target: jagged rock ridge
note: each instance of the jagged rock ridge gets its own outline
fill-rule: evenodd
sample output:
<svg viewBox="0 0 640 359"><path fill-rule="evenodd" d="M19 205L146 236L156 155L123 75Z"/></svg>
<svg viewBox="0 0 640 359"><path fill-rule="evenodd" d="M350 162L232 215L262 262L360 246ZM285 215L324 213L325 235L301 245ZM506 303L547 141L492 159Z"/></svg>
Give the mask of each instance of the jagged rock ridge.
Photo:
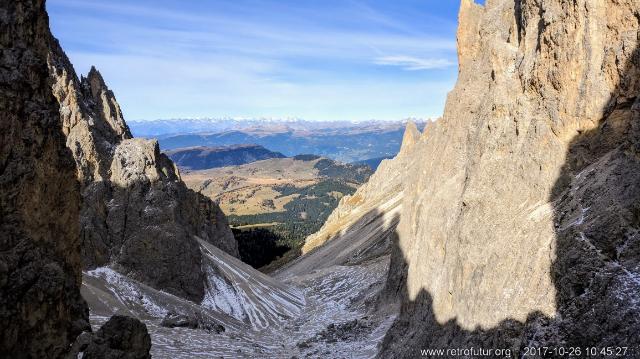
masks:
<svg viewBox="0 0 640 359"><path fill-rule="evenodd" d="M204 298L206 282L201 263L202 257L199 246L194 236L200 237L237 257L237 246L224 215L218 206L205 197L188 189L181 180L177 169L168 157L160 152L157 141L132 138L113 93L108 88L99 72L93 67L87 77L78 80L72 65L57 42L53 41L49 63L54 92L61 105L60 110L68 146L73 152L82 186L81 232L84 268L89 269L112 265L124 274L158 289L198 302Z"/></svg>

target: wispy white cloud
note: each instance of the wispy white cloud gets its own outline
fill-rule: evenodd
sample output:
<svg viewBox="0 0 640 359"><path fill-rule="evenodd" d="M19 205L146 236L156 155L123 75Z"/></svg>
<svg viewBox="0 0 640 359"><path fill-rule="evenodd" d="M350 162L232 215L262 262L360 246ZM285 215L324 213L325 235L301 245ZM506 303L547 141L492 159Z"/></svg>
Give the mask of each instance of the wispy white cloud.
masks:
<svg viewBox="0 0 640 359"><path fill-rule="evenodd" d="M119 55L100 55L72 53L78 67L85 69L96 63L114 91L127 118L132 120L176 117L276 117L296 116L311 120L325 120L329 119L356 120L378 119L389 120L405 117L438 117L447 92L453 85L453 79L432 80L428 79L408 80L368 78L342 79L331 78L319 79L306 83L264 75L264 69L250 62L240 61L220 61L214 66L198 59L185 60L178 65L166 59ZM130 79L135 73L135 85Z"/></svg>
<svg viewBox="0 0 640 359"><path fill-rule="evenodd" d="M398 56L386 56L375 59L374 63L378 65L391 66L397 66L409 71L428 70L444 68L450 67L455 65L455 62L445 58L420 58L409 56L400 55Z"/></svg>
<svg viewBox="0 0 640 359"><path fill-rule="evenodd" d="M364 0L353 1L327 0L322 2L217 0L212 2L167 0L112 1L82 0L49 0L48 5L54 32L80 72L86 72L91 65L97 66L115 91L129 119L146 119L195 116L298 117L313 119L352 119L421 117L441 112L446 93L455 79L455 34L428 31L381 8ZM419 76L409 75L405 70L423 70Z"/></svg>

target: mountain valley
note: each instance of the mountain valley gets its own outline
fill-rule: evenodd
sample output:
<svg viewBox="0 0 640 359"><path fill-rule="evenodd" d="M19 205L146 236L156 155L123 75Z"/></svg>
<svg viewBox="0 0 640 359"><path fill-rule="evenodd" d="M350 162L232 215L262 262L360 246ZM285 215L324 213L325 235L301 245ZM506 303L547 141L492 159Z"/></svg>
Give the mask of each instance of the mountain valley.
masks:
<svg viewBox="0 0 640 359"><path fill-rule="evenodd" d="M319 229L343 196L351 194L368 179L372 172L367 166L345 164L313 155L298 155L291 158L276 158L253 162L249 164L196 171L184 171L181 176L189 188L210 198L219 205L228 218L239 244L240 256L244 261L260 268L289 251L275 266L296 257L306 237Z"/></svg>
<svg viewBox="0 0 640 359"><path fill-rule="evenodd" d="M352 124L260 121L254 122L187 120L183 129L173 121L159 121L130 128L114 93L96 67L80 78L50 29L45 0L0 1L0 337L0 358L271 358L564 357L568 349L577 357L640 358L640 55L640 4L631 0L486 0L460 0L457 31L458 79L447 99L443 116L438 121ZM238 165L223 153L237 150ZM249 142L260 155L245 153ZM352 164L370 160L374 167ZM231 148L177 148L235 146Z"/></svg>

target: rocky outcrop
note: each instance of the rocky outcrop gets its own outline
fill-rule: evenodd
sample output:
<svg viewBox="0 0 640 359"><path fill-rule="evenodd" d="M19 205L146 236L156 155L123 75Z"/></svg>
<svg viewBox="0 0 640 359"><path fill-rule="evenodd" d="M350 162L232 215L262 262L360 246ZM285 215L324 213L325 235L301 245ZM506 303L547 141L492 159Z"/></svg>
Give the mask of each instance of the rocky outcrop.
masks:
<svg viewBox="0 0 640 359"><path fill-rule="evenodd" d="M224 215L217 205L205 197L188 189L182 181L176 168L169 158L160 152L157 141L132 138L114 94L108 88L99 72L93 67L87 77L79 80L71 64L56 40L50 38L49 68L54 94L60 104L60 115L67 145L74 155L82 188L83 202L80 215L82 248L82 257L85 270L110 265L122 273L158 289L198 302L203 299L205 291L205 275L201 265L202 256L195 235L237 257L237 245Z"/></svg>
<svg viewBox="0 0 640 359"><path fill-rule="evenodd" d="M134 318L118 315L114 315L95 333L91 333L87 332L82 334L73 345L67 357L68 359L77 358L108 359L150 359L151 338L148 333L146 326L138 320Z"/></svg>
<svg viewBox="0 0 640 359"><path fill-rule="evenodd" d="M412 148L419 139L421 135L416 125L413 121L408 121L403 137L401 147L399 153L401 155L405 155Z"/></svg>
<svg viewBox="0 0 640 359"><path fill-rule="evenodd" d="M80 197L73 159L65 145L58 104L52 93L47 68L48 44L46 40L49 33L48 21L43 0L28 1L17 0L0 2L0 257L0 358L31 358L60 357L67 349L70 342L83 330L88 329L88 309L80 294L81 268L78 216Z"/></svg>
<svg viewBox="0 0 640 359"><path fill-rule="evenodd" d="M638 209L640 175L638 119L639 72L638 39L640 8L635 1L612 1L493 0L483 6L463 0L459 15L458 46L460 69L457 85L448 96L443 118L429 128L410 152L416 161L404 175L404 197L386 293L401 296L402 312L385 339L380 356L385 358L418 356L423 348L509 348L514 352L528 346L620 346L637 347L640 342L640 249Z"/></svg>
<svg viewBox="0 0 640 359"><path fill-rule="evenodd" d="M214 332L217 334L221 333L225 331L225 327L202 315L194 314L196 315L188 315L172 313L168 313L162 320L160 325L163 327L174 328L181 328L200 329Z"/></svg>

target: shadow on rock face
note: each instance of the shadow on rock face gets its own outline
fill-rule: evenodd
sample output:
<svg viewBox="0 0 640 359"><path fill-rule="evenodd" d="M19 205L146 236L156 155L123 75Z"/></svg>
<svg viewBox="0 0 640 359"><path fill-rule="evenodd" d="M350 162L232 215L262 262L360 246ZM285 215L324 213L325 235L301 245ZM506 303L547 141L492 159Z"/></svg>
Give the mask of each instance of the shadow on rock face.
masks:
<svg viewBox="0 0 640 359"><path fill-rule="evenodd" d="M596 128L576 135L571 142L561 174L554 186L550 200L554 205L554 225L556 229L556 258L552 267L552 278L556 288L556 305L558 309L555 329L566 344L572 346L635 346L635 355L640 355L640 227L640 86L637 82L640 74L640 51L636 49L628 62L617 88L610 98L603 117Z"/></svg>
<svg viewBox="0 0 640 359"><path fill-rule="evenodd" d="M66 357L70 359L79 357L93 359L111 358L134 359L143 359L152 358L149 353L151 346L151 339L144 324L137 319L125 316L118 315L114 315L95 333L86 332L79 336Z"/></svg>
<svg viewBox="0 0 640 359"><path fill-rule="evenodd" d="M48 21L42 0L14 0L0 2L0 358L17 358L59 357L65 352L70 342L83 330L88 328L88 309L80 294L81 266L77 224L79 199L79 190L72 158L65 146L65 139L60 127L59 108L49 86L46 58Z"/></svg>

